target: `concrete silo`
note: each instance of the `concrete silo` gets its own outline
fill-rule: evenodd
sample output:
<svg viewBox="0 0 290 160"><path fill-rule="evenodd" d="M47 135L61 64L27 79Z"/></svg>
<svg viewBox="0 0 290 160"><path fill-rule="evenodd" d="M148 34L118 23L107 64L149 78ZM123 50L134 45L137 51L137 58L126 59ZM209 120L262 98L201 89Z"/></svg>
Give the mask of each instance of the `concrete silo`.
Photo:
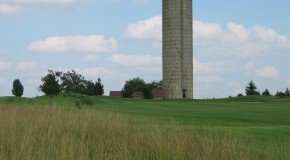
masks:
<svg viewBox="0 0 290 160"><path fill-rule="evenodd" d="M193 99L193 48L192 13L192 0L163 0L163 37L163 81L164 99Z"/></svg>

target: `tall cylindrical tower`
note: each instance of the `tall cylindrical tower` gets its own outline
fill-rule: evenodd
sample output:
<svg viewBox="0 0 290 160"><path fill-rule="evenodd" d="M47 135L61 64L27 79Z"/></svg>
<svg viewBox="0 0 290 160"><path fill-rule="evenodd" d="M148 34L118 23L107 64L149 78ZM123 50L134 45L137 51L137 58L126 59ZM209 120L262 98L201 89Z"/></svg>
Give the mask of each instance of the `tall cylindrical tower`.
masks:
<svg viewBox="0 0 290 160"><path fill-rule="evenodd" d="M164 99L192 99L193 97L193 45L192 22L192 0L163 0L163 81Z"/></svg>

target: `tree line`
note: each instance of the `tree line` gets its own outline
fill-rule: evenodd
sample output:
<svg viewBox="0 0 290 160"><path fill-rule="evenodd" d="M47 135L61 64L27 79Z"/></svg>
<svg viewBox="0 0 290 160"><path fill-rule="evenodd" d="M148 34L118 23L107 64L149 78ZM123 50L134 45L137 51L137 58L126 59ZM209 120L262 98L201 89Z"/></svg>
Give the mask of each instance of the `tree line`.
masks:
<svg viewBox="0 0 290 160"><path fill-rule="evenodd" d="M99 77L98 80L94 82L90 80L86 80L81 74L79 74L74 70L66 72L62 72L58 71L48 70L48 74L45 76L41 78L42 84L38 87L39 91L43 92L46 95L57 95L61 93L62 94L70 94L74 93L86 95L90 96L97 95L103 95L104 93L104 87L101 82L101 80Z"/></svg>
<svg viewBox="0 0 290 160"><path fill-rule="evenodd" d="M257 86L256 85L253 81L252 79L245 88L245 92L247 96L256 95L271 96L273 95L269 92L269 91L270 90L266 89L261 93L257 90ZM285 88L287 89L283 92L281 91L277 91L275 95L273 96L279 97L283 97L290 96L290 92L288 88ZM240 93L239 95L238 93L238 96L242 96L244 95Z"/></svg>
<svg viewBox="0 0 290 160"><path fill-rule="evenodd" d="M98 95L104 95L104 86L99 78L94 82L91 80L87 80L80 74L79 74L74 70L66 72L48 70L48 74L41 78L42 84L37 89L47 95L70 94L74 93L91 96ZM162 88L163 84L163 81L154 81L147 83L141 78L137 77L126 81L122 89L121 94L122 92L122 97L127 98L132 98L133 92L142 92L145 99L150 99L154 98L152 92L152 88ZM245 93L247 96L256 95L270 96L283 97L290 96L290 92L288 88L284 91L277 91L275 95L271 94L267 88L261 94L257 89L257 85L251 80L245 88ZM12 94L17 97L23 96L24 88L22 84L18 78L13 81ZM240 92L237 96L244 96Z"/></svg>
<svg viewBox="0 0 290 160"><path fill-rule="evenodd" d="M104 93L104 87L102 83L100 78L96 79L98 80L94 82L91 80L87 80L80 74L79 74L74 70L66 72L48 70L48 74L41 78L41 84L38 88L38 90L42 92L46 95L53 96L53 95L64 94L70 94L74 93L91 96L98 95L103 95ZM24 88L19 79L15 79L13 82L12 93L15 96L19 97L23 96Z"/></svg>

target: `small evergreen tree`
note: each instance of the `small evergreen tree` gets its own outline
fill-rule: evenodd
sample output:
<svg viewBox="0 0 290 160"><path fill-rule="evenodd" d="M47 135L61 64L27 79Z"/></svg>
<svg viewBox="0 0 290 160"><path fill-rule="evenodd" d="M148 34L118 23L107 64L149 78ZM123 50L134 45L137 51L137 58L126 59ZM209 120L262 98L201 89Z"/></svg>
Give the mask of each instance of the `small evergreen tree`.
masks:
<svg viewBox="0 0 290 160"><path fill-rule="evenodd" d="M257 88L254 82L251 80L248 85L248 87L247 85L245 89L246 93L247 96L252 95L260 95L259 91L257 91Z"/></svg>
<svg viewBox="0 0 290 160"><path fill-rule="evenodd" d="M101 82L101 80L99 77L98 80L95 84L94 86L95 90L94 88L95 94L96 95L103 95L104 93L104 87Z"/></svg>
<svg viewBox="0 0 290 160"><path fill-rule="evenodd" d="M24 89L24 88L19 79L15 79L13 82L12 94L17 97L21 97L23 95Z"/></svg>

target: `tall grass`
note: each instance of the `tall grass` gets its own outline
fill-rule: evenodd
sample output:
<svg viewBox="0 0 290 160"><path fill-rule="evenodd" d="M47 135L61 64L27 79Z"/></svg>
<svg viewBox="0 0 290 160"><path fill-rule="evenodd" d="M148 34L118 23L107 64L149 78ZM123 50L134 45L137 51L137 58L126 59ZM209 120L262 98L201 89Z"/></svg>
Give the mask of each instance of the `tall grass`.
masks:
<svg viewBox="0 0 290 160"><path fill-rule="evenodd" d="M241 139L223 133L219 131L211 132L195 127L185 128L173 122L170 126L166 126L156 123L152 123L151 125L137 126L128 118L121 115L82 109L76 110L61 109L56 107L30 107L0 106L0 159L67 159L71 160L76 159L175 159L285 159L290 158L289 147L286 141L284 146L274 144L269 146L265 145L257 148L257 144L254 144L251 139Z"/></svg>

